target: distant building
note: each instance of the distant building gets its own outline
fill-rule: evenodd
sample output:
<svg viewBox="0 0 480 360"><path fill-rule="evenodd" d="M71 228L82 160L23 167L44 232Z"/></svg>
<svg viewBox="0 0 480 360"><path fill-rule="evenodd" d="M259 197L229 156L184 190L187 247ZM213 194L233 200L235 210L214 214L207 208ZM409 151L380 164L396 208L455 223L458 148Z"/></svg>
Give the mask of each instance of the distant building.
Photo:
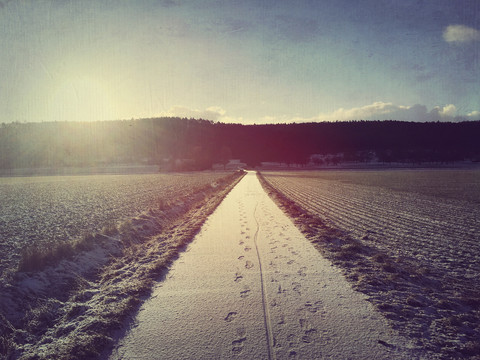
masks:
<svg viewBox="0 0 480 360"><path fill-rule="evenodd" d="M241 162L241 160L239 159L230 159L226 165L219 163L213 164L212 168L215 170L224 170L222 169L229 170L236 170L241 168L245 168L247 166L246 163Z"/></svg>
<svg viewBox="0 0 480 360"><path fill-rule="evenodd" d="M190 171L195 169L195 161L192 159L181 159L165 158L160 162L159 166L159 170L162 171Z"/></svg>

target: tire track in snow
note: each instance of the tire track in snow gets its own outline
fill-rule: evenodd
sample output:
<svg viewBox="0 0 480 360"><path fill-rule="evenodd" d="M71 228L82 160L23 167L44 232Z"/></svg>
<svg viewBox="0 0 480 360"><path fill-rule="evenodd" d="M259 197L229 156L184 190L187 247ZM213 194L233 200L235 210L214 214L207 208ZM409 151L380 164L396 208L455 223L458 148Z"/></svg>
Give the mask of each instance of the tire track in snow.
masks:
<svg viewBox="0 0 480 360"><path fill-rule="evenodd" d="M264 316L264 322L266 334L267 346L268 355L268 359L276 359L275 354L272 348L273 344L273 333L272 333L270 316L267 303L265 286L262 268L262 264L257 242L258 232L259 234L260 226L256 214L258 203L257 201L254 210L254 217L256 224L256 231L254 235L254 242L256 250L259 266L259 270L261 285L262 304L263 308Z"/></svg>

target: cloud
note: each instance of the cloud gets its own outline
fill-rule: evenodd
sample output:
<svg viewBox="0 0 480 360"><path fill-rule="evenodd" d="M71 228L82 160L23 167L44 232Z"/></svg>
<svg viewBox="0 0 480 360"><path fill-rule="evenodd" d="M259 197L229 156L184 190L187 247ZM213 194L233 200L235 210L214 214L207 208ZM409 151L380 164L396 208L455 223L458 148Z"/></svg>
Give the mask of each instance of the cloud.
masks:
<svg viewBox="0 0 480 360"><path fill-rule="evenodd" d="M448 104L444 106L437 106L429 111L425 105L417 104L411 106L397 105L390 102L375 102L373 104L347 110L343 109L336 110L331 114L326 114L327 118L338 120L386 120L390 119L394 120L423 122L438 121L452 121L456 120L457 111L456 106L452 104ZM322 114L318 117L322 119Z"/></svg>
<svg viewBox="0 0 480 360"><path fill-rule="evenodd" d="M443 107L444 108L436 106L433 110L432 108L431 114L435 114L443 118L451 117L455 117L457 110L455 106L456 105L450 104Z"/></svg>
<svg viewBox="0 0 480 360"><path fill-rule="evenodd" d="M394 105L393 103L375 102L375 103L361 107L346 109L342 108L338 109L331 113L323 113L319 114L318 119L321 121L337 121L368 119L373 119L376 117L386 118L384 117L388 115L400 111L408 110L408 108L406 107Z"/></svg>
<svg viewBox="0 0 480 360"><path fill-rule="evenodd" d="M220 107L216 106L212 106L205 109L204 110L192 109L186 107L178 106L174 106L166 112L161 115L164 116L168 116L186 118L190 118L203 119L208 120L217 121L225 115L226 111Z"/></svg>
<svg viewBox="0 0 480 360"><path fill-rule="evenodd" d="M450 43L463 43L475 41L480 41L480 32L479 30L462 25L451 25L444 29L443 36L444 40Z"/></svg>
<svg viewBox="0 0 480 360"><path fill-rule="evenodd" d="M473 111L467 114L467 118L473 120L479 120L480 118L480 111Z"/></svg>
<svg viewBox="0 0 480 360"><path fill-rule="evenodd" d="M436 106L429 111L425 105L417 104L409 106L399 105L389 102L381 102L379 101L365 106L347 109L341 108L329 113L322 113L317 116L308 118L302 117L293 117L285 115L273 116L266 116L255 119L246 119L242 117L234 117L228 116L226 111L222 108L218 106L212 106L202 110L189 108L181 106L175 106L165 112L160 115L185 118L192 118L209 120L226 123L254 124L297 123L335 121L370 120L390 120L424 122L432 122L441 121L446 122L476 120L480 120L480 111L473 111L463 116L459 116L457 107L453 104L449 104L441 106Z"/></svg>
<svg viewBox="0 0 480 360"><path fill-rule="evenodd" d="M417 104L411 106L399 105L389 102L373 102L375 103L359 107L347 109L341 108L329 113L322 113L315 117L309 118L293 118L288 122L310 122L333 121L368 120L389 120L410 121L421 122L444 121L457 121L472 120L476 117L480 117L480 112L474 111L466 116L458 116L456 106L452 104L448 104L443 106L436 106L429 111L425 105ZM276 121L279 122L286 122L284 121Z"/></svg>

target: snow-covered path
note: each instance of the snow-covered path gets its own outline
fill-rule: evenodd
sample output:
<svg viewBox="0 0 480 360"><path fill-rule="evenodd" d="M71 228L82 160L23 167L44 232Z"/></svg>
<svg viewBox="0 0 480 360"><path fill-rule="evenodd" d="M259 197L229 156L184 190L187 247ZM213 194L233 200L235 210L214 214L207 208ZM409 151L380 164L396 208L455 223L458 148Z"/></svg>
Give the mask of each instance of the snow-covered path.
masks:
<svg viewBox="0 0 480 360"><path fill-rule="evenodd" d="M142 307L131 330L118 343L110 359L372 359L417 358L394 333L361 294L353 291L337 269L321 256L266 194L254 173L248 173L225 199L207 221L193 242L174 264L166 279L157 286L152 297Z"/></svg>

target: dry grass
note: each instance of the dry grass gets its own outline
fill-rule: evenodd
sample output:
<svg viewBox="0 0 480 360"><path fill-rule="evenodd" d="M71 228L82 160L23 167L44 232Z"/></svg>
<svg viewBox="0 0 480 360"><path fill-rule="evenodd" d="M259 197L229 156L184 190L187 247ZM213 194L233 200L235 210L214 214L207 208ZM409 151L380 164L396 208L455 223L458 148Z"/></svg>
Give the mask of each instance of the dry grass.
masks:
<svg viewBox="0 0 480 360"><path fill-rule="evenodd" d="M58 264L61 260L70 259L75 255L81 252L91 250L97 237L93 234L87 234L78 239L67 242L53 242L41 244L35 244L27 246L22 250L18 268L18 272L28 272L43 270L46 266Z"/></svg>

